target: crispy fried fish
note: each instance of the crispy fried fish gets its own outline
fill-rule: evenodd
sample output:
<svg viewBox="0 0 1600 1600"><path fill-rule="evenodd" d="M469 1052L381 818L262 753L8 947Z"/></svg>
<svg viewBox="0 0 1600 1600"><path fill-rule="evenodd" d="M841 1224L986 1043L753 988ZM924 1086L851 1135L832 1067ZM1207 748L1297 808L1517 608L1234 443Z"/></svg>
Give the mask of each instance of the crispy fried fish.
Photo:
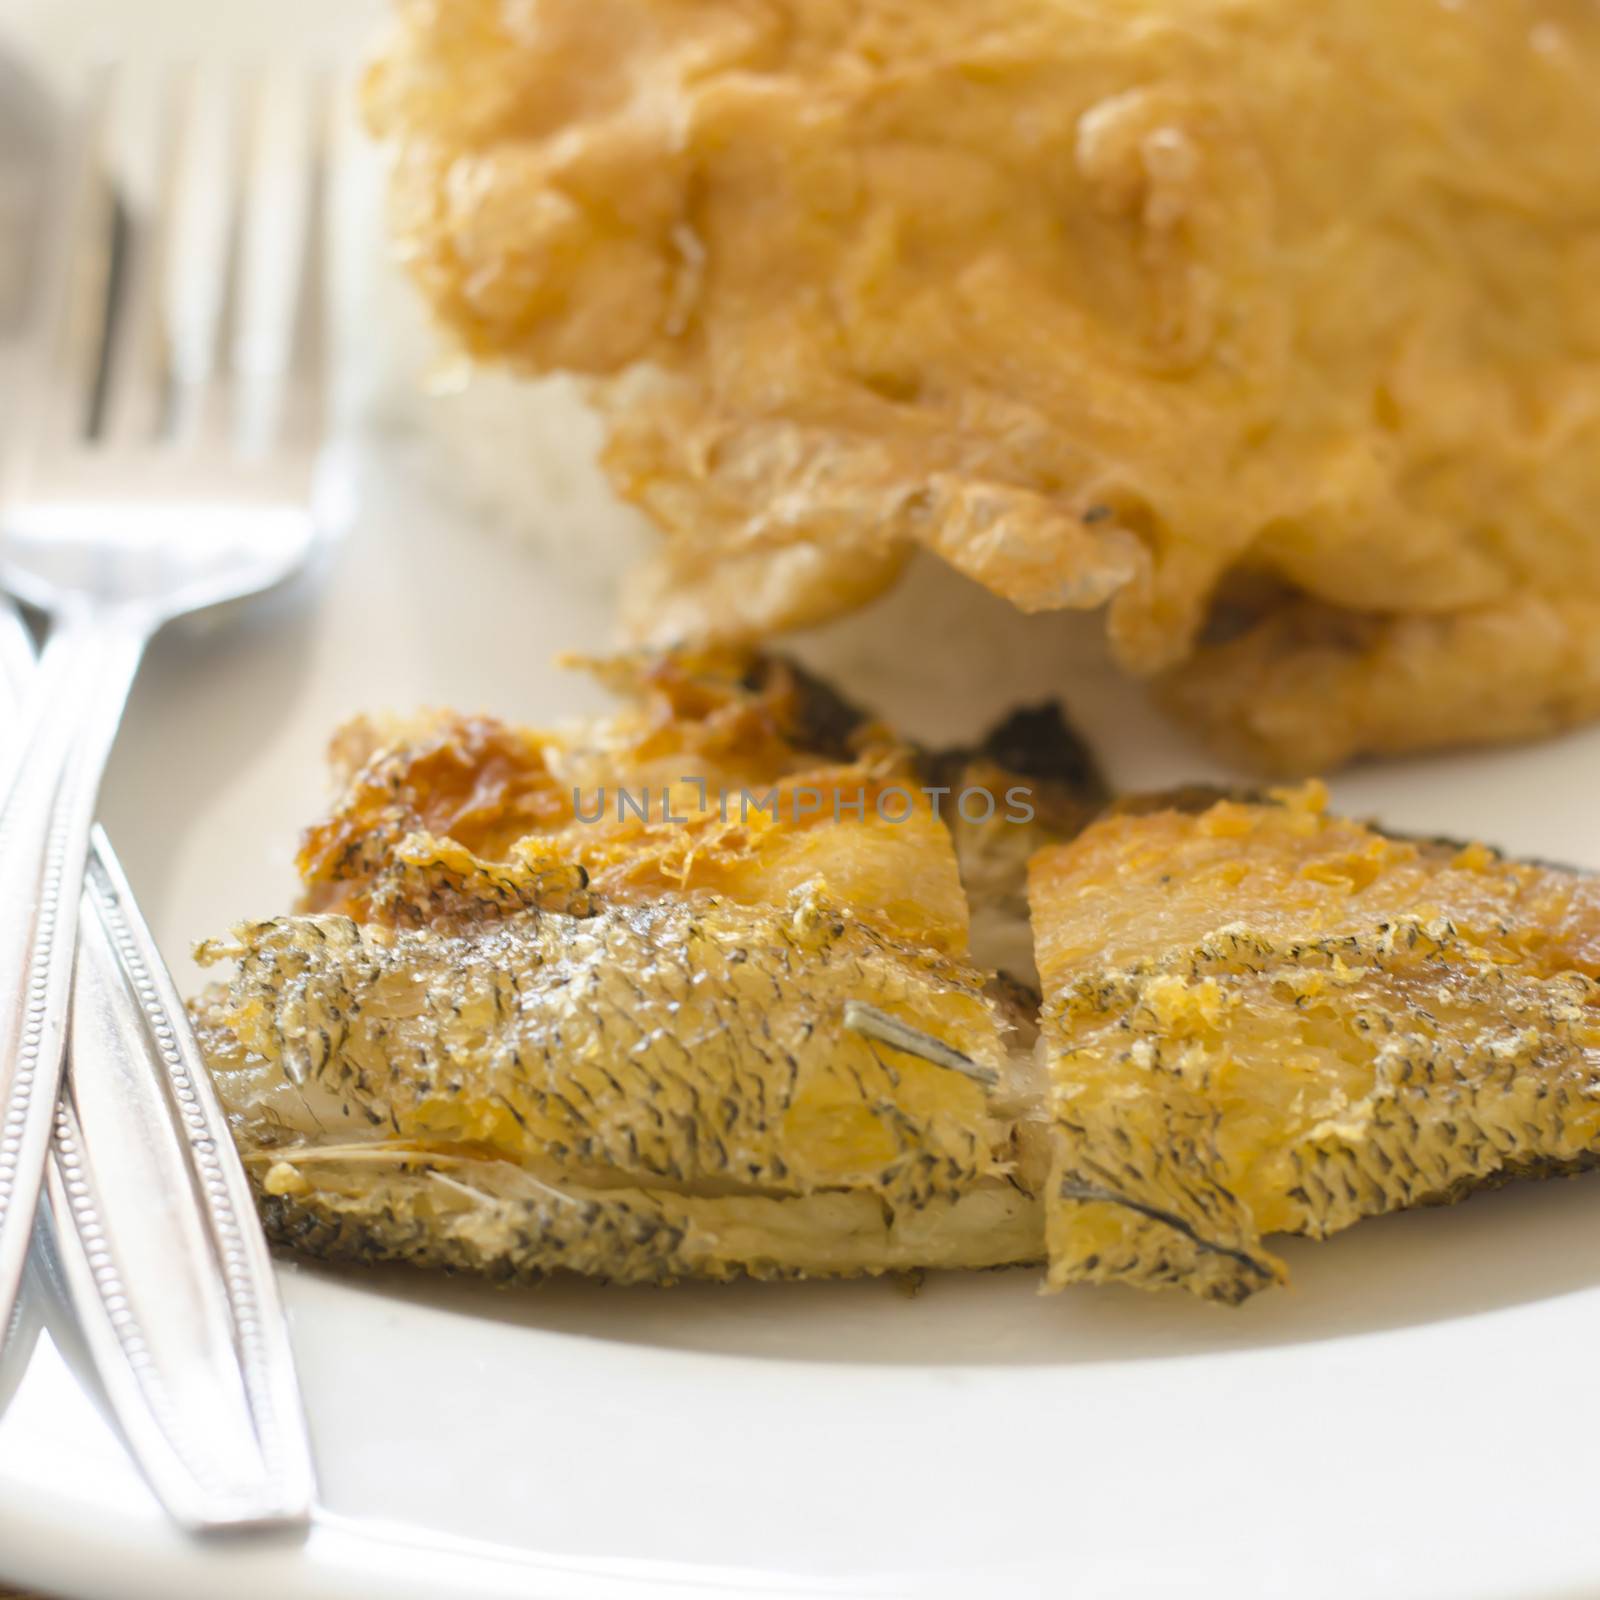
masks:
<svg viewBox="0 0 1600 1600"><path fill-rule="evenodd" d="M452 850L556 881L577 868L598 899L639 899L668 891L708 890L745 902L776 904L797 887L820 879L835 902L910 938L1034 981L1025 884L1027 858L1037 847L1075 834L1110 798L1093 758L1053 704L1016 712L975 746L935 751L914 748L798 666L780 657L725 647L582 662L629 703L618 714L563 730L522 730L485 717L437 714L406 723L357 721L339 733L331 751L341 791L328 816L306 832L299 858L305 911L345 911L361 919L420 914L389 891L397 879L425 874Z"/></svg>
<svg viewBox="0 0 1600 1600"><path fill-rule="evenodd" d="M440 318L476 357L588 375L611 430L605 465L666 536L634 599L634 626L653 640L766 635L858 606L893 582L912 549L927 548L1026 611L1107 606L1112 644L1130 670L1157 675L1182 716L1254 761L1306 772L1353 755L1540 734L1600 710L1600 110L1600 10L1589 0L911 0L401 0L396 36L366 84L368 119L395 152L396 230L407 264Z"/></svg>
<svg viewBox="0 0 1600 1600"><path fill-rule="evenodd" d="M670 891L711 891L747 903L780 904L792 888L822 880L835 903L936 948L961 953L968 947L968 909L949 832L916 782L914 751L788 661L725 648L630 657L587 665L628 702L618 714L559 730L518 729L488 718L441 714L400 725L353 724L336 738L333 754L343 788L329 816L306 833L300 856L305 909L389 917L392 881L427 870L443 848L557 877L578 868L597 900L642 900ZM395 904L414 917L417 908L402 896Z"/></svg>
<svg viewBox="0 0 1600 1600"><path fill-rule="evenodd" d="M1052 1156L1046 1203L1049 1281L1176 1285L1230 1304L1280 1280L1284 1268L1262 1243L1271 1232L1326 1236L1368 1215L1448 1200L1519 1175L1575 1171L1600 1157L1600 887L1589 875L1507 860L1480 846L1400 839L1326 813L1319 785L1263 803L1225 799L1197 810L1154 807L1107 818L1033 859L1030 890L1044 997L1041 1027L1050 1080Z"/></svg>
<svg viewBox="0 0 1600 1600"><path fill-rule="evenodd" d="M1271 797L1191 790L1122 801L1090 821L1102 793L1092 765L1054 712L1022 712L970 750L918 752L783 662L722 651L622 661L601 670L631 701L616 715L551 733L444 715L341 735L343 789L302 850L306 908L199 948L236 970L192 1004L198 1031L274 1239L328 1260L414 1262L521 1281L560 1269L638 1283L693 1277L835 1275L1046 1261L1049 1283L1118 1282L1236 1303L1283 1276L1268 1235L1332 1233L1368 1215L1457 1197L1515 1176L1574 1171L1600 1157L1600 884L1592 877L1448 842L1400 838L1328 813L1320 785ZM916 796L902 823L850 807L721 816L718 785L732 775L792 799L902 787ZM686 808L665 821L573 800L576 778L596 787L648 780ZM1001 802L1020 788L1031 812L1008 820L948 803L957 794ZM1038 970L1016 951L1031 930Z"/></svg>
<svg viewBox="0 0 1600 1600"><path fill-rule="evenodd" d="M803 892L781 909L670 895L581 917L533 908L490 915L445 934L360 925L343 916L287 918L242 929L235 944L202 947L202 958L232 957L238 973L195 1007L202 1044L261 1190L264 1219L273 1238L330 1259L399 1260L522 1279L562 1268L627 1282L734 1276L838 1275L934 1265L983 1266L1038 1258L1043 1225L1009 1118L997 1110L1028 1063L1009 1061L999 1012L977 970L892 938Z"/></svg>
<svg viewBox="0 0 1600 1600"><path fill-rule="evenodd" d="M235 974L194 1003L195 1022L276 1239L331 1260L402 1260L518 1279L564 1268L619 1280L841 1274L1038 1260L1042 1250L1043 1144L1033 1025L1038 996L967 958L969 890L986 938L1015 955L1027 921L1020 890L1028 849L1077 831L1103 794L1091 762L1054 711L1013 718L978 748L917 753L789 663L723 650L602 663L597 670L631 702L615 716L545 733L454 715L347 729L335 743L343 790L301 850L305 911L199 947L203 961L234 960ZM775 800L749 815L722 802L734 783ZM1027 821L983 821L1013 792L1030 796ZM619 791L650 797L648 814L614 804Z"/></svg>

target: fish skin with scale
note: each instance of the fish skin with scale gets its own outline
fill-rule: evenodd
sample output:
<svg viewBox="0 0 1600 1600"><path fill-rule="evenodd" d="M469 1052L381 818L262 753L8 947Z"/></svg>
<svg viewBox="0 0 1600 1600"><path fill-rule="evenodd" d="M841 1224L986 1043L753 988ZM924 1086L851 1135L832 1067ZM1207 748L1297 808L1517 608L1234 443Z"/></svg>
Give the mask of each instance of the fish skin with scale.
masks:
<svg viewBox="0 0 1600 1600"><path fill-rule="evenodd" d="M1262 1240L1275 1232L1324 1238L1369 1215L1452 1200L1516 1177L1573 1172L1600 1161L1600 891L1592 875L1506 859L1482 846L1400 838L1326 813L1320 785L1265 801L1225 799L1193 809L1145 802L1033 858L1031 893L1044 996L1040 1030L1050 1079L1052 1163L1046 1201L1049 1284L1120 1282L1142 1288L1183 1287L1209 1299L1235 1304L1286 1275Z"/></svg>
<svg viewBox="0 0 1600 1600"><path fill-rule="evenodd" d="M241 928L236 943L201 946L201 959L233 958L237 973L193 1004L202 1046L260 1192L269 1233L304 1252L342 1260L403 1260L525 1280L560 1267L629 1282L708 1276L852 1273L1037 1259L1041 1229L1036 1199L1018 1179L1014 1127L979 1077L1011 1078L1001 1015L977 969L895 938L802 892L782 907L747 907L709 897L671 897L579 915L526 908L441 932L359 924L344 916L293 916ZM970 1076L847 1027L848 1001L896 1019L973 1064Z"/></svg>
<svg viewBox="0 0 1600 1600"><path fill-rule="evenodd" d="M1515 1177L1577 1171L1600 1152L1600 883L1592 876L1442 839L1409 839L1328 813L1320 786L1272 795L1195 788L1123 799L1092 822L1105 793L1071 732L1048 707L1017 715L973 749L919 752L784 662L733 654L675 655L601 667L633 704L616 717L553 735L448 715L341 734L342 793L302 854L307 914L251 925L199 952L238 970L193 1003L197 1026L273 1239L326 1261L414 1263L520 1282L560 1269L621 1281L846 1275L1045 1261L1051 1288L1081 1282L1180 1288L1235 1305L1283 1277L1270 1235L1327 1236L1370 1214L1450 1200ZM575 828L564 794L572 784L660 782L688 772L706 781L855 788L916 779L948 791L1028 784L1032 820L976 822L923 806L907 826L789 814L731 827L703 808L686 824Z"/></svg>

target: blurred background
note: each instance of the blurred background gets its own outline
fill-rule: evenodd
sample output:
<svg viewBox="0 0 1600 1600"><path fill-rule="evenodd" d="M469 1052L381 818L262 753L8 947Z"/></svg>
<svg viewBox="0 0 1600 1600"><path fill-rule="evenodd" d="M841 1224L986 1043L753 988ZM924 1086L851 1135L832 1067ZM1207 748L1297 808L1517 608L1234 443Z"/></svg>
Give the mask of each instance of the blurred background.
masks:
<svg viewBox="0 0 1600 1600"><path fill-rule="evenodd" d="M128 53L182 58L199 54L296 55L321 58L347 57L360 49L362 38L384 12L383 0L0 0L0 48L21 52L50 72L78 63Z"/></svg>

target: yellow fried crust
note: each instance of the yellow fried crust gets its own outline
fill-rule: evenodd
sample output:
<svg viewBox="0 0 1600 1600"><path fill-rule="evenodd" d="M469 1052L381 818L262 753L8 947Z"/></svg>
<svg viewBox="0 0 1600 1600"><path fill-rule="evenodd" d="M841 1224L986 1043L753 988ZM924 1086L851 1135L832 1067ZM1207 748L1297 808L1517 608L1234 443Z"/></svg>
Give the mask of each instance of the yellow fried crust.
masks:
<svg viewBox="0 0 1600 1600"><path fill-rule="evenodd" d="M487 718L447 714L382 729L367 725L346 729L334 742L345 776L330 815L307 831L299 857L305 909L369 915L418 911L417 875L501 864L501 890L522 901L545 900L576 871L598 901L642 901L665 893L710 892L748 903L781 904L790 890L818 881L836 903L915 940L957 953L966 950L969 914L950 831L934 814L907 746L784 663L732 649L590 664L632 703L616 716L561 730L516 729Z"/></svg>

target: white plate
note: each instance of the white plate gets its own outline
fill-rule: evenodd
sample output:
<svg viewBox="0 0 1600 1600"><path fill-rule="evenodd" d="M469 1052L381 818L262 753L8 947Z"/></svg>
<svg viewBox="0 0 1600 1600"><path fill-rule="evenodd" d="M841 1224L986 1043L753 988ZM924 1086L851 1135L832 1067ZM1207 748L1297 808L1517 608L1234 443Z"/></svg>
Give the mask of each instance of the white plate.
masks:
<svg viewBox="0 0 1600 1600"><path fill-rule="evenodd" d="M1289 1244L1294 1284L1231 1312L1172 1295L1086 1289L1041 1299L1032 1271L934 1279L912 1300L885 1283L623 1291L576 1283L514 1295L400 1275L344 1277L286 1264L283 1274L328 1512L304 1545L193 1546L170 1534L47 1337L0 1428L0 1575L81 1596L663 1596L783 1594L1481 1596L1505 1600L1600 1592L1600 1539L1588 1445L1600 1414L1590 1379L1600 1315L1600 1186L1584 1180L1518 1187L1454 1209L1370 1221L1327 1245ZM173 631L152 651L109 779L103 814L181 980L191 940L287 903L295 831L319 806L326 736L355 709L443 702L540 720L594 706L596 693L550 666L561 649L595 649L610 632L603 546L628 520L604 502L564 392L531 399L541 434L495 424L527 459L512 480L532 486L519 518L504 487L447 491L448 465L491 424L481 399L457 402L456 423L428 424L391 387L414 349L390 288L356 274L363 286L352 388L364 417L345 453L354 519L325 571L220 629ZM807 651L916 730L968 732L1014 697L1062 690L1121 783L1162 783L1212 770L1105 667L1094 624L1020 618L949 576L924 568L886 607L807 642ZM1481 835L1519 850L1600 867L1593 817L1600 732L1526 749L1361 770L1335 783L1336 802L1410 828ZM543 554L507 542L508 520L539 524Z"/></svg>

